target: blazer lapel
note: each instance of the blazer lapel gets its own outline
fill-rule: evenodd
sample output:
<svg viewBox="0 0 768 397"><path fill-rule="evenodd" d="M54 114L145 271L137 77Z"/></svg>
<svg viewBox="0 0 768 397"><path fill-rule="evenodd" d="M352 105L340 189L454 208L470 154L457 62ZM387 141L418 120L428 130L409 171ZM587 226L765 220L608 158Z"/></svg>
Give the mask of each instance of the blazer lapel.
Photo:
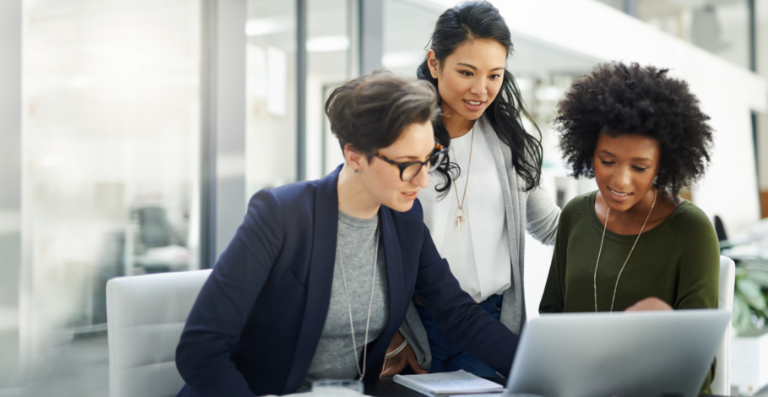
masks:
<svg viewBox="0 0 768 397"><path fill-rule="evenodd" d="M341 165L336 170L325 177L317 181L317 190L315 200L313 231L313 241L307 242L311 247L311 252L306 300L301 329L295 350L292 368L286 383L286 390L292 391L297 390L307 375L323 329L329 306L333 278L336 250L338 227L338 202L337 183Z"/></svg>
<svg viewBox="0 0 768 397"><path fill-rule="evenodd" d="M388 305L389 311L386 324L379 337L369 348L368 354L369 359L366 365L366 378L371 379L372 374L376 372L374 378L378 378L381 362L376 362L369 357L383 357L392 338L401 325L404 317L404 309L408 307L404 300L411 298L412 294L405 291L405 271L398 233L395 228L390 209L382 206L379 211L379 218L384 248L388 295Z"/></svg>

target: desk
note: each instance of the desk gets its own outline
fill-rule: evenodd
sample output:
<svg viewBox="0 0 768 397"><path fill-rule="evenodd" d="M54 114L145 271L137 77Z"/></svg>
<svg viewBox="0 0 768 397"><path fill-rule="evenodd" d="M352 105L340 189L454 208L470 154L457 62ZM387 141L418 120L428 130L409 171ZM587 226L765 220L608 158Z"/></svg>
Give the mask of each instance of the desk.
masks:
<svg viewBox="0 0 768 397"><path fill-rule="evenodd" d="M394 382L391 377L379 379L373 382L365 382L365 394L370 396L381 397L425 397L425 395L405 387ZM490 379L498 383L504 384L504 379ZM706 397L727 397L725 396L711 395ZM471 395L466 396L471 397Z"/></svg>

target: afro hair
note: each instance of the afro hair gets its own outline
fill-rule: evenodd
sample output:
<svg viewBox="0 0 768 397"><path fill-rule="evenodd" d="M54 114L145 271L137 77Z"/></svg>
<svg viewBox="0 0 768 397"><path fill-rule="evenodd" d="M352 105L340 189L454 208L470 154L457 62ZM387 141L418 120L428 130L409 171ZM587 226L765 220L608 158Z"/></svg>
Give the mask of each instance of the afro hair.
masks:
<svg viewBox="0 0 768 397"><path fill-rule="evenodd" d="M628 66L621 63L599 64L591 73L575 80L572 86L558 104L554 126L559 133L560 147L567 166L575 177L594 177L593 155L600 134L605 133L613 137L623 134L638 134L650 137L658 142L660 150L660 162L654 186L676 197L682 187L688 187L702 177L709 163L713 132L708 123L709 117L699 109L699 100L690 92L686 82L668 77L668 69L658 69L652 66L642 67L635 62Z"/></svg>

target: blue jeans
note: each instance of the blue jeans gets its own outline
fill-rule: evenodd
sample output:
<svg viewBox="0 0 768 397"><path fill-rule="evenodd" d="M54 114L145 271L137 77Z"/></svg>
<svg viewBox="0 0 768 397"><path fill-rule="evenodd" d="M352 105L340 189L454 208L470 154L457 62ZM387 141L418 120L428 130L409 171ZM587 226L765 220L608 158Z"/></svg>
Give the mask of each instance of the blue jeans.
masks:
<svg viewBox="0 0 768 397"><path fill-rule="evenodd" d="M432 364L430 372L450 372L462 369L478 376L485 377L499 377L496 371L486 364L477 358L465 352L460 348L453 344L449 339L437 326L425 308L416 304L417 310L425 327L432 355ZM502 295L494 295L479 304L480 307L491 314L497 320L499 320L501 311L502 301Z"/></svg>

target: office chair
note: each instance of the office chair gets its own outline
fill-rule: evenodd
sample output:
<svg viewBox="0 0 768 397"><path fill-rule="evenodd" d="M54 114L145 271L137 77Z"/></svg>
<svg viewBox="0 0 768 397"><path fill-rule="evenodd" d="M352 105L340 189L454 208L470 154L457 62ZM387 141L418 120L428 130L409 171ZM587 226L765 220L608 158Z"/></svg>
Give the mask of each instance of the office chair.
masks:
<svg viewBox="0 0 768 397"><path fill-rule="evenodd" d="M726 329L723 340L716 354L716 372L711 386L713 394L725 396L731 395L730 384L730 356L731 328L730 324ZM733 260L725 256L720 256L719 296L718 305L718 309L726 310L732 313L734 292L735 274L735 265Z"/></svg>
<svg viewBox="0 0 768 397"><path fill-rule="evenodd" d="M195 271L153 274L111 279L107 284L107 307L110 380L110 397L175 397L184 384L175 366L175 351L188 315L201 288L212 270L208 269Z"/></svg>

